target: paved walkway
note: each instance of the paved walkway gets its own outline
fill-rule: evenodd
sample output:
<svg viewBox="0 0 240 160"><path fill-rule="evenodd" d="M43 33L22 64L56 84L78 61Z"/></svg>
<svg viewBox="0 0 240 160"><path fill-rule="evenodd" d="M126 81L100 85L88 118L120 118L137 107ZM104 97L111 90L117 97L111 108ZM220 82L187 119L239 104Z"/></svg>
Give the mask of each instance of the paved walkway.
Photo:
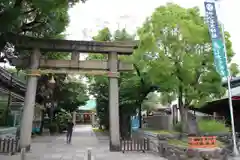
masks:
<svg viewBox="0 0 240 160"><path fill-rule="evenodd" d="M91 126L83 125L79 125L81 126L76 126L73 135L72 140L72 144L66 144L65 140L66 138L64 135L56 137L50 137L38 138L33 141L31 153L27 153L27 160L87 160L87 149L90 148L92 149L92 160L131 160L135 159L142 160L164 160L164 159L149 153L133 152L126 153L116 152L110 152L108 146L109 144L108 137L101 136L100 138L95 135L92 131ZM20 160L19 155L11 156L2 156L2 158L0 154L0 160Z"/></svg>

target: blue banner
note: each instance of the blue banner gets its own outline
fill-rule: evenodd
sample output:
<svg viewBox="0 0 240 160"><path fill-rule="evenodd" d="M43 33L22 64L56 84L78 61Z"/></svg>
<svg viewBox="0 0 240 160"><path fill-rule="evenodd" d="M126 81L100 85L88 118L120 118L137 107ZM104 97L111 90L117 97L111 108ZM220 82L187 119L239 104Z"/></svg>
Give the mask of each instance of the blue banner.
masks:
<svg viewBox="0 0 240 160"><path fill-rule="evenodd" d="M214 57L214 61L217 72L223 77L227 77L229 75L227 66L227 62L225 50L223 40L224 37L221 36L220 31L218 24L218 20L216 12L215 2L204 2L205 9L206 15L206 20L209 28L209 32L212 40L212 45Z"/></svg>
<svg viewBox="0 0 240 160"><path fill-rule="evenodd" d="M134 131L138 130L140 125L139 120L139 116L132 116L131 119L131 125L132 131Z"/></svg>

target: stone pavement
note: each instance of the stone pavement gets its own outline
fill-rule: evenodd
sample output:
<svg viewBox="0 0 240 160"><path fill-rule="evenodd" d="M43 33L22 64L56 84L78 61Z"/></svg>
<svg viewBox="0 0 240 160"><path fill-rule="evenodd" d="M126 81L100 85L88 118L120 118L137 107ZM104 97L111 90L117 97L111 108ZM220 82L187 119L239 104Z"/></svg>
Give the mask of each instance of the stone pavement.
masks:
<svg viewBox="0 0 240 160"><path fill-rule="evenodd" d="M123 154L122 152L110 152L108 146L109 144L108 137L97 137L92 131L91 126L84 125L80 125L75 127L73 134L72 140L72 144L66 144L66 138L64 135L56 137L45 137L41 139L37 139L33 141L32 148L31 152L27 154L26 160L87 160L87 149L91 147L92 153L92 160L131 160L135 159L142 160L165 160L165 159L150 153L132 152L128 152ZM20 155L8 156L4 156L0 155L0 160L20 160Z"/></svg>

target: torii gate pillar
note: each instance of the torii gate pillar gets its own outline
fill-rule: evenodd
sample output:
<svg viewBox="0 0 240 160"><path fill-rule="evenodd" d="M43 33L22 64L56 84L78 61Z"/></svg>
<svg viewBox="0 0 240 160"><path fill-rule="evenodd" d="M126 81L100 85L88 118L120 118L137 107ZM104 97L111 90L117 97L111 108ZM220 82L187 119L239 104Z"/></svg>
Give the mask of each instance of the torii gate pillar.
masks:
<svg viewBox="0 0 240 160"><path fill-rule="evenodd" d="M26 148L26 151L29 151L30 149L31 140L32 126L33 119L34 113L35 100L36 94L38 75L30 75L32 74L28 75L26 92L25 95L23 112L21 120L20 133L20 148ZM38 49L34 49L32 55L31 53L31 58L30 69L37 69L39 66L40 50Z"/></svg>
<svg viewBox="0 0 240 160"><path fill-rule="evenodd" d="M119 118L119 96L118 77L114 74L112 74L116 76L110 76L109 74L109 114L110 132L110 151L120 151L120 137ZM111 52L113 53L109 53L108 58L108 62L110 73L113 72L117 73L118 71L118 56L116 52Z"/></svg>

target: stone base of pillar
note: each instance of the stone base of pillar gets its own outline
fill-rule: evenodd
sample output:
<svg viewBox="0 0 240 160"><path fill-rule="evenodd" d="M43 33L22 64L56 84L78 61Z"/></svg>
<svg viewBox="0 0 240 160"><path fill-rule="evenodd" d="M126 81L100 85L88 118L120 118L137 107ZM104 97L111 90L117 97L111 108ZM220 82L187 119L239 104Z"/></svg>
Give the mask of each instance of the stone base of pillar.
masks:
<svg viewBox="0 0 240 160"><path fill-rule="evenodd" d="M29 152L31 149L31 145L28 145L26 148L26 152Z"/></svg>
<svg viewBox="0 0 240 160"><path fill-rule="evenodd" d="M21 152L21 149L24 148L25 148L25 151L28 152L31 150L31 145L29 145L25 147L21 147L20 145L19 152Z"/></svg>
<svg viewBox="0 0 240 160"><path fill-rule="evenodd" d="M110 148L110 151L113 152L120 152L121 150L121 149L120 145L115 145L110 142L110 146L109 144Z"/></svg>

